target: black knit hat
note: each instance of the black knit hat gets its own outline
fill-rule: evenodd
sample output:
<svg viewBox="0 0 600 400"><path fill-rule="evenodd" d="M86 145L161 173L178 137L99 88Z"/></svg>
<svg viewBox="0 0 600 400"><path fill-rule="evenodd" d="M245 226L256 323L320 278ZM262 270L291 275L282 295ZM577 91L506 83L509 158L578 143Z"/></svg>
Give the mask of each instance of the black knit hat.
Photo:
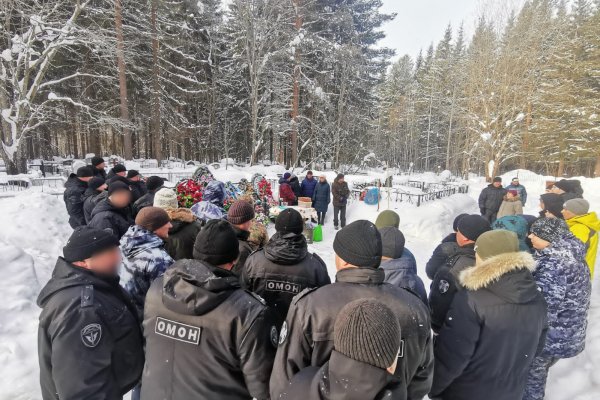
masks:
<svg viewBox="0 0 600 400"><path fill-rule="evenodd" d="M144 228L152 232L166 225L171 220L168 214L164 209L156 207L145 207L140 210L135 219L135 224Z"/></svg>
<svg viewBox="0 0 600 400"><path fill-rule="evenodd" d="M161 188L164 184L164 179L158 176L151 176L147 178L146 182L146 186L148 190L149 191L154 192Z"/></svg>
<svg viewBox="0 0 600 400"><path fill-rule="evenodd" d="M239 255L239 246L237 236L230 223L223 220L210 220L202 229L196 238L193 250L193 255L194 259L204 261L214 266L218 266L235 261Z"/></svg>
<svg viewBox="0 0 600 400"><path fill-rule="evenodd" d="M238 200L231 206L228 212L227 217L228 221L233 224L236 225L242 224L251 220L254 219L255 215L254 207L248 202L244 200Z"/></svg>
<svg viewBox="0 0 600 400"><path fill-rule="evenodd" d="M354 360L368 364L382 369L386 369L393 365L398 356L401 344L401 329L397 317L389 307L375 299L359 299L349 303L342 308L336 318L334 326L334 347L336 351Z"/></svg>
<svg viewBox="0 0 600 400"><path fill-rule="evenodd" d="M109 184L108 191L108 196L110 196L115 193L121 191L125 191L130 192L130 187L122 182L118 181L114 181Z"/></svg>
<svg viewBox="0 0 600 400"><path fill-rule="evenodd" d="M97 156L93 156L95 157L92 157L91 162L92 166L96 167L97 166L105 162L105 160L101 157Z"/></svg>
<svg viewBox="0 0 600 400"><path fill-rule="evenodd" d="M129 186L130 183L128 179L125 177L118 175L116 175L108 179L107 183L109 186L116 182L121 182L128 186Z"/></svg>
<svg viewBox="0 0 600 400"><path fill-rule="evenodd" d="M129 170L126 177L130 179L140 175L139 171L135 170Z"/></svg>
<svg viewBox="0 0 600 400"><path fill-rule="evenodd" d="M78 261L83 261L90 258L94 255L109 249L119 246L119 241L117 237L107 231L86 226L82 226L76 228L63 249L64 259L70 263Z"/></svg>
<svg viewBox="0 0 600 400"><path fill-rule="evenodd" d="M348 263L357 267L372 268L378 268L381 262L382 250L382 242L381 235L374 224L365 220L357 220L348 225L338 232L334 240L333 247L336 254L343 260Z"/></svg>
<svg viewBox="0 0 600 400"><path fill-rule="evenodd" d="M99 188L105 184L105 180L101 177L93 177L88 183L88 187L95 190L99 189Z"/></svg>
<svg viewBox="0 0 600 400"><path fill-rule="evenodd" d="M556 187L566 192L571 192L573 191L573 187L570 181L565 179L562 179L554 184Z"/></svg>
<svg viewBox="0 0 600 400"><path fill-rule="evenodd" d="M94 173L91 167L87 166L83 166L83 167L78 168L76 172L76 176L79 178L93 177L94 175Z"/></svg>
<svg viewBox="0 0 600 400"><path fill-rule="evenodd" d="M486 232L491 230L491 226L489 222L481 216L477 215L467 215L459 220L458 225L458 231L466 238L472 241L476 241L480 235Z"/></svg>
<svg viewBox="0 0 600 400"><path fill-rule="evenodd" d="M544 205L544 209L542 212L548 211L557 218L562 219L564 218L562 212L564 204L564 200L562 196L558 194L554 193L544 193L540 198Z"/></svg>
<svg viewBox="0 0 600 400"><path fill-rule="evenodd" d="M555 242L569 235L570 231L565 221L561 219L555 218L541 218L534 222L530 231L531 233L540 238L551 243Z"/></svg>
<svg viewBox="0 0 600 400"><path fill-rule="evenodd" d="M453 224L453 231L456 232L458 231L458 225L461 219L469 214L464 213L459 215L454 219Z"/></svg>
<svg viewBox="0 0 600 400"><path fill-rule="evenodd" d="M127 170L127 168L122 164L118 164L113 167L113 172L116 173L126 172Z"/></svg>
<svg viewBox="0 0 600 400"><path fill-rule="evenodd" d="M304 228L304 219L298 211L294 209L289 208L282 211L276 219L275 228L277 232L286 233L294 233L299 234L303 232Z"/></svg>
<svg viewBox="0 0 600 400"><path fill-rule="evenodd" d="M405 238L402 232L396 228L392 227L386 227L379 229L381 235L382 245L382 256L387 257L393 259L397 259L401 257L404 251L405 245Z"/></svg>

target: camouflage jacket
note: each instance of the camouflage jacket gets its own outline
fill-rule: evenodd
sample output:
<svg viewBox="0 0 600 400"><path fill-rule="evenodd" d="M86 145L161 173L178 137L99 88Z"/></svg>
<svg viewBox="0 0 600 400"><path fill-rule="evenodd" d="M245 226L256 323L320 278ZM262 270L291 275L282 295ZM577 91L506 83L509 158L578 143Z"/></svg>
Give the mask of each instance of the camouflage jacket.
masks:
<svg viewBox="0 0 600 400"><path fill-rule="evenodd" d="M585 249L583 244L573 236L569 235L535 254L537 265L533 275L547 303L549 328L545 345L542 355L559 358L568 358L573 357L583 351L585 344L588 311L591 293L591 282L589 270L585 262Z"/></svg>

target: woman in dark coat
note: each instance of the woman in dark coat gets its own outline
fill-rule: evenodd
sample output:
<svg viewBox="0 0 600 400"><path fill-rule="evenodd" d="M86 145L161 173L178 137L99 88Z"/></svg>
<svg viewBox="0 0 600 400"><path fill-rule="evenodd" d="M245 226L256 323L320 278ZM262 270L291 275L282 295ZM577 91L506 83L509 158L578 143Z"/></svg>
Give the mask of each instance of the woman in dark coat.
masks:
<svg viewBox="0 0 600 400"><path fill-rule="evenodd" d="M321 175L318 182L315 187L312 198L313 207L317 211L318 221L318 225L324 225L325 216L327 212L330 201L331 201L330 196L331 189L325 175Z"/></svg>

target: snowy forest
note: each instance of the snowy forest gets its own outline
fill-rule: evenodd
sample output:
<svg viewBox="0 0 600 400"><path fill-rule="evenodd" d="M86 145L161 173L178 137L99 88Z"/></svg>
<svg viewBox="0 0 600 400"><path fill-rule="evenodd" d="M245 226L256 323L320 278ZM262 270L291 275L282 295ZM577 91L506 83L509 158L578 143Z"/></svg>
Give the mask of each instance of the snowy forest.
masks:
<svg viewBox="0 0 600 400"><path fill-rule="evenodd" d="M416 59L406 55L393 62L394 52L377 44L383 36L381 27L396 16L381 12L382 0L232 0L224 7L219 0L1 0L0 5L0 153L9 173L24 172L27 159L61 156L84 157L87 153L120 155L127 159L172 157L210 162L228 157L254 164L266 159L292 166L328 161L335 167L371 159L392 167L426 170L447 169L460 174L472 172L494 176L504 169L527 168L559 177L566 173L600 177L600 0L531 0L509 15L482 14L471 36L463 27L448 26L443 39L424 50Z"/></svg>

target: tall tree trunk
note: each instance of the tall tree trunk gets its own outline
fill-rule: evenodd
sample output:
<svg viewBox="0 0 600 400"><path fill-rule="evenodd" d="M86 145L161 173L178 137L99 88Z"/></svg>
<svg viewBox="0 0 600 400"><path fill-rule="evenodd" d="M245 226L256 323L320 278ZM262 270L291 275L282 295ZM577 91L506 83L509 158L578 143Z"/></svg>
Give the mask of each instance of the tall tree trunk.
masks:
<svg viewBox="0 0 600 400"><path fill-rule="evenodd" d="M291 165L293 169L296 166L298 161L298 117L299 113L300 79L300 58L301 56L299 48L297 44L295 51L294 58L293 85L293 98L291 116L292 121L291 140ZM295 29L297 34L299 34L303 24L303 18L300 13L299 6L300 0L294 0L294 6L296 14L295 21Z"/></svg>
<svg viewBox="0 0 600 400"><path fill-rule="evenodd" d="M160 72L159 65L159 43L157 23L157 12L158 2L157 0L153 0L151 7L152 44L153 64L152 78L153 84L153 94L151 128L152 135L154 139L153 144L153 155L160 163L163 157L162 152L161 127L160 93L160 85L159 76Z"/></svg>
<svg viewBox="0 0 600 400"><path fill-rule="evenodd" d="M595 164L594 173L594 177L600 177L600 154L598 155L597 155Z"/></svg>
<svg viewBox="0 0 600 400"><path fill-rule="evenodd" d="M122 21L122 4L121 0L115 0L115 23L117 47L117 59L119 80L120 98L120 107L121 117L123 124L123 146L124 158L128 160L132 159L132 144L131 133L129 127L129 117L127 91L126 70L124 55L124 39Z"/></svg>

